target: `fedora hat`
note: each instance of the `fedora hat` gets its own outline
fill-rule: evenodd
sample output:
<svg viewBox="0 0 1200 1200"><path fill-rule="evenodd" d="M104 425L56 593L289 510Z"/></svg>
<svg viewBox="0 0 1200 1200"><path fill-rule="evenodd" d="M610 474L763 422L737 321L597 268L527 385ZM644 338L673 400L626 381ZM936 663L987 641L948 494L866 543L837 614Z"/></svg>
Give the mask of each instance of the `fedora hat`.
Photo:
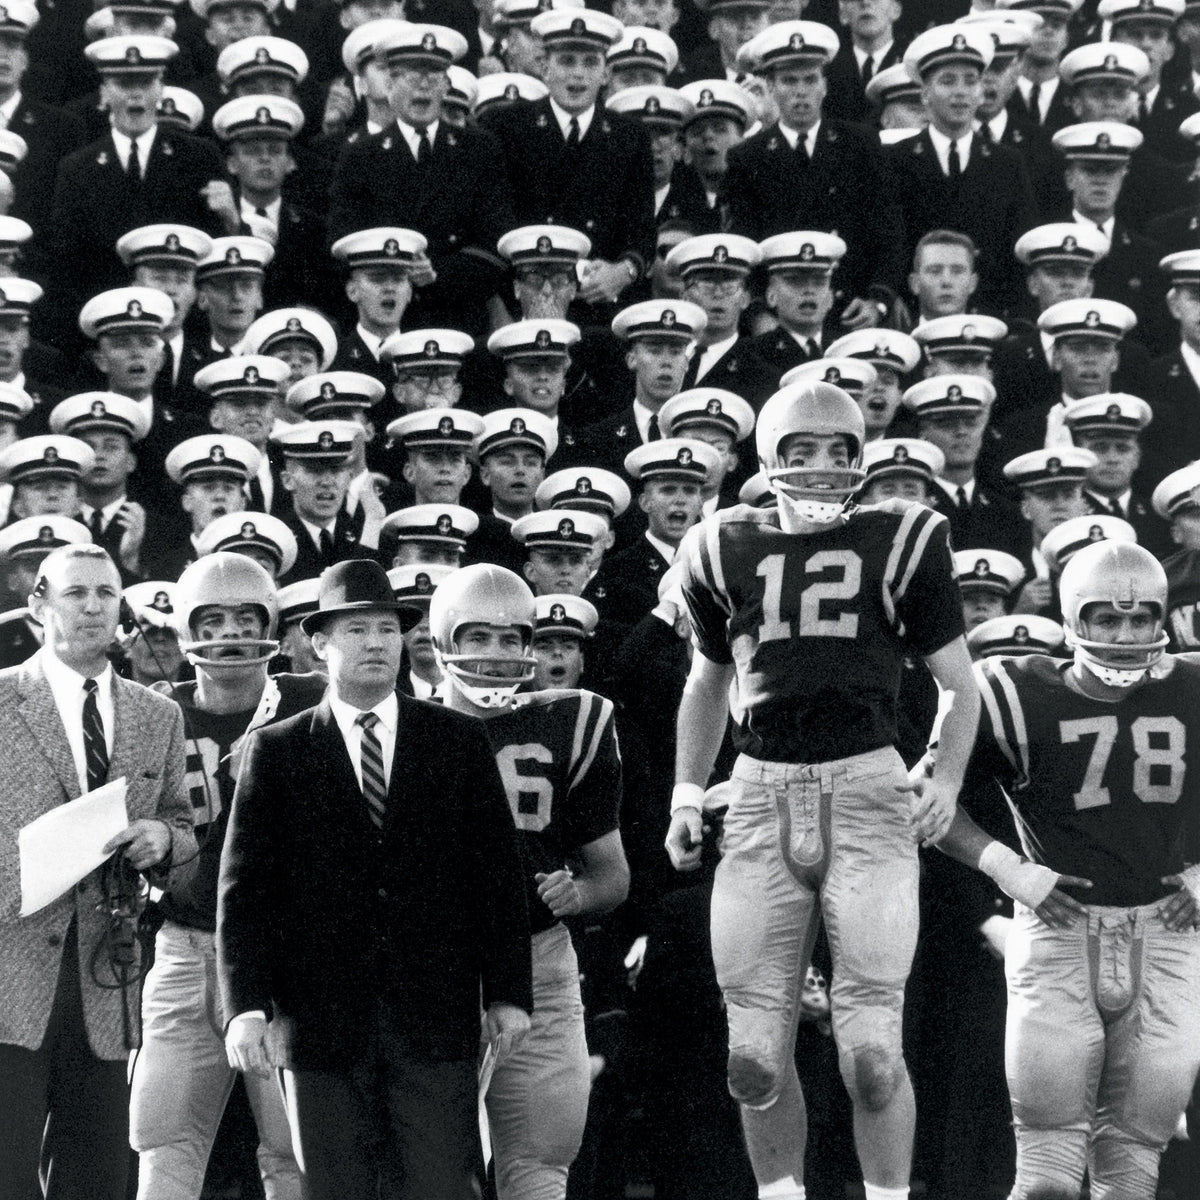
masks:
<svg viewBox="0 0 1200 1200"><path fill-rule="evenodd" d="M371 559L350 559L325 569L319 578L318 607L300 621L304 634L311 635L324 627L329 618L346 613L369 610L384 610L398 612L402 632L406 632L419 622L423 614L420 608L398 601L382 565Z"/></svg>

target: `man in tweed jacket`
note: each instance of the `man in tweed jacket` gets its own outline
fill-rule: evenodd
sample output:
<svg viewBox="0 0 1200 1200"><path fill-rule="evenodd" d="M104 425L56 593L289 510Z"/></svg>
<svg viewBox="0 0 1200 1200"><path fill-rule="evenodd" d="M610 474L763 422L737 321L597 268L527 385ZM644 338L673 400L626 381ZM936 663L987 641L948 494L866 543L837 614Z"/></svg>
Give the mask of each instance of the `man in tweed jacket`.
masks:
<svg viewBox="0 0 1200 1200"><path fill-rule="evenodd" d="M103 867L39 912L20 918L20 876L17 837L21 827L105 780L126 779L129 826L108 845L133 868L161 881L173 865L184 871L195 853L191 809L184 786L184 734L180 709L171 701L114 675L105 656L116 630L121 582L108 552L91 545L75 545L50 553L29 602L45 631L45 647L22 665L0 672L0 1012L0 1196L21 1200L38 1195L39 1159L46 1173L46 1196L64 1200L123 1200L129 1158L126 1059L137 1036L137 989L104 988L115 981L102 940L109 916L101 908ZM89 727L89 703L101 724Z"/></svg>

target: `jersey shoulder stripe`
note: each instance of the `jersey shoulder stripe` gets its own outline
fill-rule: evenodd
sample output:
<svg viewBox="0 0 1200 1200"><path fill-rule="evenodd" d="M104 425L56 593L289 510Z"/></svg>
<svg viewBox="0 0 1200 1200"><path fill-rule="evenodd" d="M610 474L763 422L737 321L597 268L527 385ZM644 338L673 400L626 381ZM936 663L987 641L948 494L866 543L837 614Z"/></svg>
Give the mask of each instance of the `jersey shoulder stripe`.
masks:
<svg viewBox="0 0 1200 1200"><path fill-rule="evenodd" d="M882 600L888 619L899 633L903 635L903 624L896 616L896 606L903 598L933 533L946 520L941 515L922 505L910 503L905 505L893 535L882 581Z"/></svg>
<svg viewBox="0 0 1200 1200"><path fill-rule="evenodd" d="M975 669L984 709L996 743L1017 774L1018 786L1029 780L1030 767L1028 730L1019 692L1015 681L1019 660L1002 656L992 656L977 662Z"/></svg>
<svg viewBox="0 0 1200 1200"><path fill-rule="evenodd" d="M611 736L615 743L614 707L611 701L589 691L578 691L579 703L567 776L568 792L585 778L597 756L606 736Z"/></svg>

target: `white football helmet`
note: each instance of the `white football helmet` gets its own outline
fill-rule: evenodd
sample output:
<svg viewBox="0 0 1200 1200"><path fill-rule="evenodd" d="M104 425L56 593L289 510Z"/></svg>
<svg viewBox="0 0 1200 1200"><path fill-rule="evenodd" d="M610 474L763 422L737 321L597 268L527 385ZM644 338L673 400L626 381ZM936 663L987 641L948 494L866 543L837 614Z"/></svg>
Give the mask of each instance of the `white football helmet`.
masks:
<svg viewBox="0 0 1200 1200"><path fill-rule="evenodd" d="M255 561L242 554L220 551L203 556L184 570L174 588L174 619L181 650L193 664L209 670L240 669L269 662L280 650L276 638L279 610L276 586L269 573ZM198 611L208 606L235 607L248 604L260 608L265 618L265 637L255 639L197 640L192 622ZM213 652L230 648L244 650L248 654L228 657L215 656Z"/></svg>
<svg viewBox="0 0 1200 1200"><path fill-rule="evenodd" d="M1137 683L1161 659L1169 640L1164 630L1168 584L1163 568L1150 552L1135 543L1106 540L1092 543L1076 552L1064 568L1059 584L1062 614L1068 645L1074 650L1076 663L1084 666L1109 687L1128 687ZM1157 617L1153 640L1131 644L1100 642L1088 639L1084 615L1088 604L1107 603L1121 612L1133 612L1141 603L1154 607Z"/></svg>
<svg viewBox="0 0 1200 1200"><path fill-rule="evenodd" d="M856 402L840 387L816 380L790 385L775 393L761 408L756 427L756 443L759 462L772 492L778 497L781 520L786 531L797 532L802 523L828 524L839 517L865 477L861 464L865 432L864 418ZM846 439L850 466L844 469L787 466L784 451L788 438L804 434L823 436L840 435Z"/></svg>
<svg viewBox="0 0 1200 1200"><path fill-rule="evenodd" d="M481 708L499 708L508 702L522 684L532 681L537 661L530 651L536 619L535 599L528 585L516 574L495 564L477 564L457 569L436 586L430 604L430 631L440 665L450 680L470 702ZM482 624L494 628L516 628L521 632L523 649L520 657L483 657L458 653L455 643L460 629L470 624Z"/></svg>

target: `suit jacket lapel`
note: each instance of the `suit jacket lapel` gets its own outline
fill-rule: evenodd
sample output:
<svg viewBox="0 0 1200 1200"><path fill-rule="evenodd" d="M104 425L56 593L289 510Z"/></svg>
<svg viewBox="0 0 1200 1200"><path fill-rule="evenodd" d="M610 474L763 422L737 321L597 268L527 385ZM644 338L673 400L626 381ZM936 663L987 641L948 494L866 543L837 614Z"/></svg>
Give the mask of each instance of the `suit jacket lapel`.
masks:
<svg viewBox="0 0 1200 1200"><path fill-rule="evenodd" d="M345 808L351 828L370 822L365 800L359 787L350 755L326 696L316 708L311 721L312 744L314 753L311 757L319 777L314 780L313 794L332 797L334 813Z"/></svg>
<svg viewBox="0 0 1200 1200"><path fill-rule="evenodd" d="M19 708L21 717L30 731L39 750L47 759L64 788L67 800L77 798L81 793L75 762L61 717L57 709L50 686L42 670L39 653L25 663L21 672L21 697Z"/></svg>

